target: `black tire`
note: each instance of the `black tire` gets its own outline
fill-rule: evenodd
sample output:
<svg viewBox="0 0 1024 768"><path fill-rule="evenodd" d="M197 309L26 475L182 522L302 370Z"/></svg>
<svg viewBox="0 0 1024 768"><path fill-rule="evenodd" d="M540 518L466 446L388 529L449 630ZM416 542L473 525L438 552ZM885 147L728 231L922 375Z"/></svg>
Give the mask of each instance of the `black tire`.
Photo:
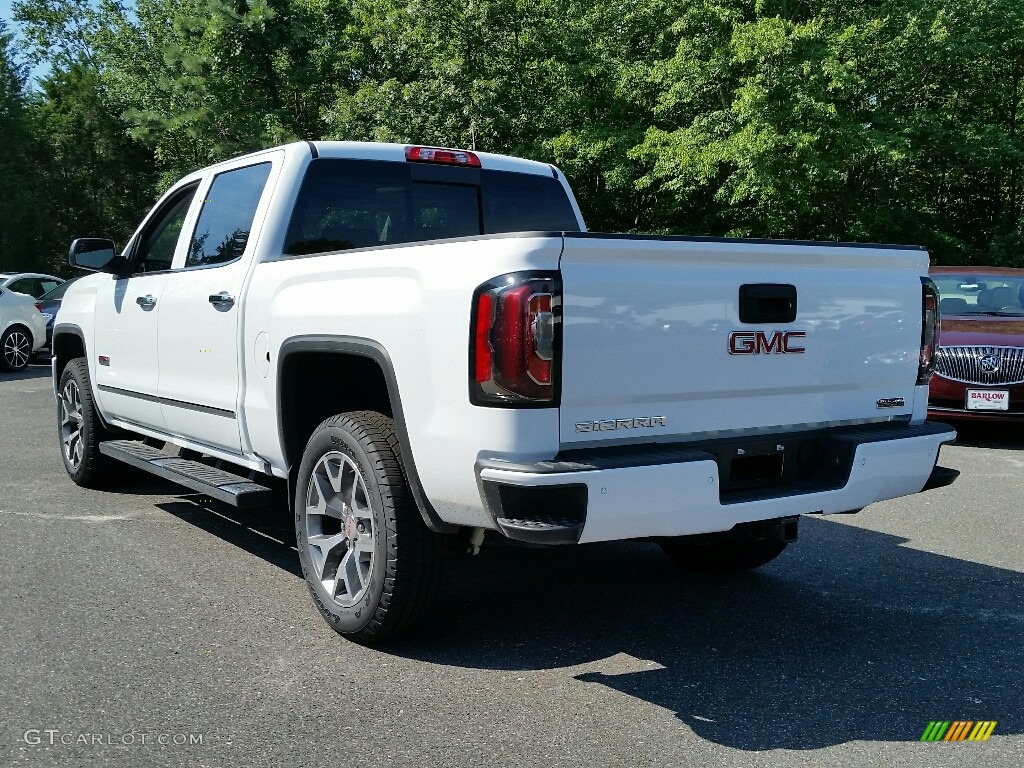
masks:
<svg viewBox="0 0 1024 768"><path fill-rule="evenodd" d="M313 432L304 451L295 489L295 519L300 563L315 604L326 622L344 637L365 645L410 630L431 612L440 586L446 537L428 530L410 493L392 420L377 412L359 411L336 415L322 422ZM311 537L323 542L323 547L310 543Z"/></svg>
<svg viewBox="0 0 1024 768"><path fill-rule="evenodd" d="M24 326L12 325L0 335L0 369L13 372L20 371L27 367L31 359L33 342L31 334Z"/></svg>
<svg viewBox="0 0 1024 768"><path fill-rule="evenodd" d="M77 358L70 361L62 372L58 387L57 418L59 446L66 471L76 484L84 487L98 488L107 484L113 473L114 460L100 453L99 443L111 437L102 425L95 406L87 364L84 358Z"/></svg>
<svg viewBox="0 0 1024 768"><path fill-rule="evenodd" d="M763 566L778 557L788 547L786 542L766 540L760 540L733 542L694 543L682 538L660 541L663 550L672 560L677 567L684 571L723 574L744 572Z"/></svg>

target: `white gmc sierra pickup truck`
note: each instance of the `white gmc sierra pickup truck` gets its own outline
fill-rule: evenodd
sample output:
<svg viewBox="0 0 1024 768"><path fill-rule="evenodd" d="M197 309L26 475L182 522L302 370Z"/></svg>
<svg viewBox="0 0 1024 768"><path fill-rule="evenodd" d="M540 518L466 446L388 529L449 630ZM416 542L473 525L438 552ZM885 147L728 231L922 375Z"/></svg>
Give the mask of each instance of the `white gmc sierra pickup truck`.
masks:
<svg viewBox="0 0 1024 768"><path fill-rule="evenodd" d="M288 482L302 569L321 615L341 634L363 643L402 631L428 611L451 542L476 551L487 531L515 540L556 545L624 539L656 540L681 568L720 571L752 569L777 557L796 536L798 515L845 512L952 482L957 473L936 466L940 446L956 437L952 428L924 420L939 315L925 250L916 247L590 234L562 173L542 163L462 150L366 143L301 141L195 171L169 189L119 254L110 240L82 237L70 246L71 265L96 272L68 289L54 329L52 370L63 463L76 484L99 488L123 461L240 508L268 503L272 476Z"/></svg>

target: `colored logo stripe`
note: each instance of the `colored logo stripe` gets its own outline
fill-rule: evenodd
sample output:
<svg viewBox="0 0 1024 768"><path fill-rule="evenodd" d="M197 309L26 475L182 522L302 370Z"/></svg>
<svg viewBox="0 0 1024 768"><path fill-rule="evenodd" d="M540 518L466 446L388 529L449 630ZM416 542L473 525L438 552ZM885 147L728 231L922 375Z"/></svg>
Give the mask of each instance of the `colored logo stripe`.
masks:
<svg viewBox="0 0 1024 768"><path fill-rule="evenodd" d="M920 741L988 741L998 721L931 721L920 737Z"/></svg>
<svg viewBox="0 0 1024 768"><path fill-rule="evenodd" d="M950 725L950 721L931 721L928 725L921 737L920 741L937 741L942 739Z"/></svg>
<svg viewBox="0 0 1024 768"><path fill-rule="evenodd" d="M950 728L945 737L944 741L960 741L964 739L967 733L969 728L973 725L973 721L955 721Z"/></svg>
<svg viewBox="0 0 1024 768"><path fill-rule="evenodd" d="M987 741L996 726L996 721L979 721L967 739L971 741Z"/></svg>

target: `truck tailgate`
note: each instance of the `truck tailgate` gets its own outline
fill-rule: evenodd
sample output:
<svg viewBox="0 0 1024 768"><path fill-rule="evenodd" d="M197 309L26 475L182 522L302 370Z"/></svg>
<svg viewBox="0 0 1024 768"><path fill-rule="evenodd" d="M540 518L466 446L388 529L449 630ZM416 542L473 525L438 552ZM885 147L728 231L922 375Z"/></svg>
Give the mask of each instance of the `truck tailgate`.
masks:
<svg viewBox="0 0 1024 768"><path fill-rule="evenodd" d="M883 419L909 414L913 409L921 332L921 275L927 274L928 254L920 248L745 242L583 234L567 234L560 266L563 283L563 342L560 441L567 449L613 443L707 439L738 432L808 428ZM779 303L758 304L757 295L785 295L789 285L796 291L796 313L793 322L763 321ZM745 302L746 322L740 319L741 286L755 300Z"/></svg>

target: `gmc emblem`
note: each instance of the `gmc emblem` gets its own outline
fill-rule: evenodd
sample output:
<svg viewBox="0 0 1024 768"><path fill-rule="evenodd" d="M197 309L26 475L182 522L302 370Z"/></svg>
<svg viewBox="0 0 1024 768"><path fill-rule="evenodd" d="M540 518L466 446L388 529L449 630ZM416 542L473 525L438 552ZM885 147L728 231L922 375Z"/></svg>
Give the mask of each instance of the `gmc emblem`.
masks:
<svg viewBox="0 0 1024 768"><path fill-rule="evenodd" d="M772 332L770 336L762 331L738 331L730 334L729 339L729 353L735 355L763 354L767 353L782 354L805 353L805 348L801 346L796 346L793 342L806 336L806 332L800 331L780 331Z"/></svg>

